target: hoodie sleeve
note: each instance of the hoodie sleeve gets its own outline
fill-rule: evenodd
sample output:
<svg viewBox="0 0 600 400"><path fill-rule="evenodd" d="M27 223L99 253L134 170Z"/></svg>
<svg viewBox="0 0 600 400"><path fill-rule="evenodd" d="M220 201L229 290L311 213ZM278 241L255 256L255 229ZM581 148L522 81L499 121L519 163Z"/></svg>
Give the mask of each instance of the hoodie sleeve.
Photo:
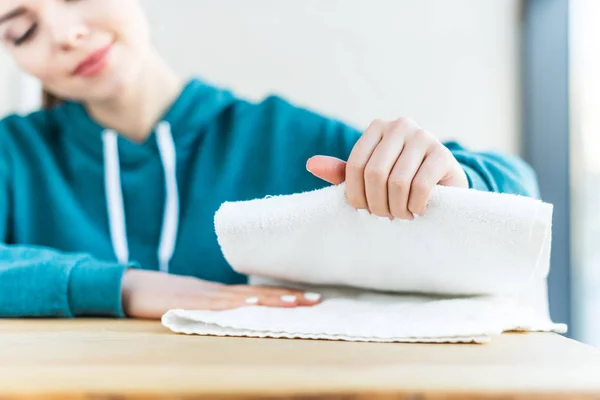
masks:
<svg viewBox="0 0 600 400"><path fill-rule="evenodd" d="M10 178L8 158L0 137L0 241L0 318L37 317L65 317L90 316L124 317L121 302L121 280L126 266L100 261L86 254L64 253L53 249L31 246L9 245L10 237L11 201Z"/></svg>
<svg viewBox="0 0 600 400"><path fill-rule="evenodd" d="M274 140L279 148L285 147L284 154L289 155L295 153L305 161L313 155L327 155L346 160L362 132L340 121L325 117L309 110L297 107L278 97L273 96L266 99L259 105L267 116ZM455 142L447 142L443 144L449 149L465 171L471 189L493 192L506 193L539 198L539 192L536 174L530 166L518 157L500 152L472 152Z"/></svg>
<svg viewBox="0 0 600 400"><path fill-rule="evenodd" d="M471 152L461 146L455 142L448 142L444 145L449 148L457 160L462 166L466 173L471 188L484 191L513 194L536 198L540 199L539 187L536 173L527 163L520 158L516 156L500 152Z"/></svg>

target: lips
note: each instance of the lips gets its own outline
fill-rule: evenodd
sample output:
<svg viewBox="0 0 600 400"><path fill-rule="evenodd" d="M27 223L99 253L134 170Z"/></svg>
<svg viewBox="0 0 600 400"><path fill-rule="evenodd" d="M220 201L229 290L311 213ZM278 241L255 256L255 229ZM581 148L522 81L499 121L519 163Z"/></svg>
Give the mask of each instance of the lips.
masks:
<svg viewBox="0 0 600 400"><path fill-rule="evenodd" d="M90 77L94 76L98 74L103 70L106 65L108 60L108 56L112 47L112 43L93 52L78 65L73 72L74 76Z"/></svg>

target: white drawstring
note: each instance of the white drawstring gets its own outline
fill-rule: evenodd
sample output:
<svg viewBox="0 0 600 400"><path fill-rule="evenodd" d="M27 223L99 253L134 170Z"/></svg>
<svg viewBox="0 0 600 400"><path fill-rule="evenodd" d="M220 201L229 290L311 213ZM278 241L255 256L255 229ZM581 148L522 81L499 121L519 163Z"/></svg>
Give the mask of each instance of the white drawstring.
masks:
<svg viewBox="0 0 600 400"><path fill-rule="evenodd" d="M158 147L162 164L164 169L166 193L165 206L159 245L157 253L160 272L169 272L169 264L174 253L178 229L179 213L179 197L176 172L176 150L170 126L167 122L161 122L157 127L156 133ZM121 185L117 135L115 131L106 130L103 134L106 197L107 199L110 231L113 248L119 263L126 264L129 260L129 256L123 198Z"/></svg>
<svg viewBox="0 0 600 400"><path fill-rule="evenodd" d="M104 151L105 179L105 185L108 211L109 223L112 245L119 264L126 264L129 258L123 200L121 185L117 135L114 130L105 130L102 135Z"/></svg>
<svg viewBox="0 0 600 400"><path fill-rule="evenodd" d="M178 229L179 213L179 196L177 183L176 166L176 152L170 126L167 122L161 122L157 128L157 140L159 151L164 169L166 192L166 198L160 242L158 252L159 267L162 272L168 272L168 266L174 252Z"/></svg>

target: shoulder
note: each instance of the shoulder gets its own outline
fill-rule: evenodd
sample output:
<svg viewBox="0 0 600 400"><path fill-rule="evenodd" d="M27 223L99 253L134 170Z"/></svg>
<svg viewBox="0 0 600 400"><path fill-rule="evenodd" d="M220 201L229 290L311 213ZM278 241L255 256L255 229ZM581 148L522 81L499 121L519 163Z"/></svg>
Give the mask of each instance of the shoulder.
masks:
<svg viewBox="0 0 600 400"><path fill-rule="evenodd" d="M0 120L0 140L5 140L15 135L26 135L32 133L39 135L47 134L53 125L52 111L44 110L37 110L27 114L12 113Z"/></svg>
<svg viewBox="0 0 600 400"><path fill-rule="evenodd" d="M235 119L245 126L260 126L262 132L288 139L296 137L300 137L306 140L321 140L324 135L350 135L354 141L361 133L357 127L335 116L276 94L270 94L257 101L237 100L235 107Z"/></svg>
<svg viewBox="0 0 600 400"><path fill-rule="evenodd" d="M27 158L36 157L40 150L46 147L59 130L53 116L52 111L42 110L37 110L33 112L25 114L14 113L6 116L0 120L0 154L8 160L15 160L23 157Z"/></svg>
<svg viewBox="0 0 600 400"><path fill-rule="evenodd" d="M282 96L274 94L270 94L256 101L252 101L238 98L236 104L236 109L238 116L261 117L267 117L272 120L319 120L321 121L330 119L328 117L306 106L300 105Z"/></svg>

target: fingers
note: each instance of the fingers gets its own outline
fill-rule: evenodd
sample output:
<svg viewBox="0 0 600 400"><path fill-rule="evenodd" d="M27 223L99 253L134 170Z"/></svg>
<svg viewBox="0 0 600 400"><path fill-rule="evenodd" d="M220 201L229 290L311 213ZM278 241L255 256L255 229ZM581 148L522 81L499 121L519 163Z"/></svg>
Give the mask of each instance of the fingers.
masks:
<svg viewBox="0 0 600 400"><path fill-rule="evenodd" d="M256 297L258 297L258 304L263 305L277 307L311 306L321 302L321 295L317 293L293 291L266 287L258 287L254 290L256 293Z"/></svg>
<svg viewBox="0 0 600 400"><path fill-rule="evenodd" d="M396 218L412 220L414 218L412 212L409 208L409 199L411 195L411 189L414 178L418 171L429 149L428 148L430 144L427 139L426 134L419 130L408 139L402 152L391 172L388 182L388 190L390 209L391 214Z"/></svg>
<svg viewBox="0 0 600 400"><path fill-rule="evenodd" d="M300 297L293 295L272 296L268 295L260 295L254 296L246 297L244 301L245 305L255 305L271 307L284 308L294 308L300 305Z"/></svg>
<svg viewBox="0 0 600 400"><path fill-rule="evenodd" d="M365 209L378 216L412 220L415 215L424 215L432 189L438 184L457 187L468 188L469 182L465 172L452 153L432 135L421 128L412 120L405 117L392 122L374 120L355 145L346 164L341 160L329 157L319 156L311 158L307 164L307 169L318 177L334 184L346 182L346 194L349 204L356 209Z"/></svg>
<svg viewBox="0 0 600 400"><path fill-rule="evenodd" d="M305 292L289 289L264 286L238 285L230 287L231 292L237 296L236 301L243 301L243 305L259 305L273 307L282 307L287 308L301 306L312 306L320 303L322 299L321 295L317 293Z"/></svg>
<svg viewBox="0 0 600 400"><path fill-rule="evenodd" d="M252 293L246 296L238 293L231 293L227 294L215 294L206 299L195 307L198 309L202 309L216 311L229 310L249 306L262 306L282 308L294 308L299 306L300 302L297 296L291 295L273 296L256 294Z"/></svg>
<svg viewBox="0 0 600 400"><path fill-rule="evenodd" d="M346 195L349 203L356 209L369 209L368 205L365 187L365 170L371 156L375 149L379 144L382 138L385 122L376 119L367 129L355 145L351 153L346 166Z"/></svg>
<svg viewBox="0 0 600 400"><path fill-rule="evenodd" d="M368 208L373 214L383 217L391 217L388 196L388 178L403 149L406 127L401 119L387 126L388 130L384 134L383 138L372 154L365 168L365 191L367 200Z"/></svg>
<svg viewBox="0 0 600 400"><path fill-rule="evenodd" d="M174 309L201 310L227 310L247 306L260 305L272 307L291 308L301 306L313 306L321 303L321 296L315 293L306 293L302 291L285 288L241 285L237 286L205 281L192 277L163 274L152 271L129 270L124 274L122 294L124 311L128 317L139 318L159 319L168 311Z"/></svg>
<svg viewBox="0 0 600 400"><path fill-rule="evenodd" d="M239 293L246 295L255 294L259 294L272 296L295 295L301 295L301 291L294 290L289 288L268 286L262 285L233 285L229 287L231 291Z"/></svg>
<svg viewBox="0 0 600 400"><path fill-rule="evenodd" d="M343 183L345 181L346 167L346 162L337 158L326 156L316 156L309 159L306 166L308 171L317 177L329 183L336 185Z"/></svg>
<svg viewBox="0 0 600 400"><path fill-rule="evenodd" d="M449 165L448 170L438 183L439 185L446 186L462 188L467 189L469 188L469 179L468 179L464 168L457 160L450 150L445 147L443 147L440 152L440 157L444 157Z"/></svg>
<svg viewBox="0 0 600 400"><path fill-rule="evenodd" d="M432 190L438 182L444 178L448 170L448 162L446 158L441 155L439 150L436 150L426 156L412 182L410 189L410 197L408 201L408 211L422 216L426 213L427 204L431 195Z"/></svg>

